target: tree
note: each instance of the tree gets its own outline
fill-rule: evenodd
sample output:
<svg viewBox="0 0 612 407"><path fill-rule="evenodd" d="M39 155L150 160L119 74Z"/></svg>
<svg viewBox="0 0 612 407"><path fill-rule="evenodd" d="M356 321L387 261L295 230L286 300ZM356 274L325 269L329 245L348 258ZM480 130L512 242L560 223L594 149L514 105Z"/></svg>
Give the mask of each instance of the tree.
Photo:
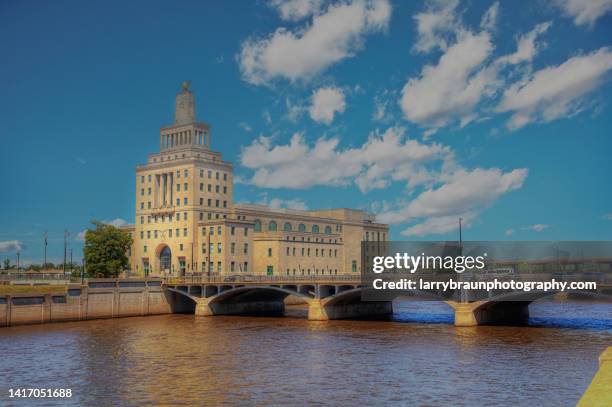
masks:
<svg viewBox="0 0 612 407"><path fill-rule="evenodd" d="M4 269L7 270L10 268L10 259L6 258L4 260Z"/></svg>
<svg viewBox="0 0 612 407"><path fill-rule="evenodd" d="M96 221L91 221L96 229L87 229L85 236L85 240L84 255L87 267L88 274L98 277L115 277L128 267L128 260L127 253L132 243L132 238L129 233L113 226Z"/></svg>

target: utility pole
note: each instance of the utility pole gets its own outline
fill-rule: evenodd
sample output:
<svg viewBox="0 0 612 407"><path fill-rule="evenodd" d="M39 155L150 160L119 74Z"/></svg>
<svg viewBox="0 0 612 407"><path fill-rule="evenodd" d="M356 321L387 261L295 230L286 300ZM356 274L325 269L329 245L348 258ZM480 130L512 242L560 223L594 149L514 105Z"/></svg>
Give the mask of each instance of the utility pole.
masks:
<svg viewBox="0 0 612 407"><path fill-rule="evenodd" d="M67 252L67 241L68 233L67 229L65 229L64 234L64 247L63 266L63 272L65 278L66 270Z"/></svg>
<svg viewBox="0 0 612 407"><path fill-rule="evenodd" d="M71 246L70 251L70 275L72 275L73 269L73 255L72 257L73 251Z"/></svg>
<svg viewBox="0 0 612 407"><path fill-rule="evenodd" d="M44 270L47 266L47 251L48 237L48 233L49 232L45 231L44 236L44 261L43 268Z"/></svg>
<svg viewBox="0 0 612 407"><path fill-rule="evenodd" d="M81 285L84 285L85 266L85 257L83 257L82 260L81 278Z"/></svg>
<svg viewBox="0 0 612 407"><path fill-rule="evenodd" d="M21 252L17 251L17 270L18 274L20 270L20 253Z"/></svg>

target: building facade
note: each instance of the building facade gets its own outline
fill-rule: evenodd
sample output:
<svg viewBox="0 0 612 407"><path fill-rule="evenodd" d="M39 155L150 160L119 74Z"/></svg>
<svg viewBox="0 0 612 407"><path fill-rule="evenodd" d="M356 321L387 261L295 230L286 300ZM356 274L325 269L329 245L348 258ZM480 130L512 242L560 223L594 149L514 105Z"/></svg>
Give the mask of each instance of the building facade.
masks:
<svg viewBox="0 0 612 407"><path fill-rule="evenodd" d="M131 274L150 276L180 276L188 274L217 275L337 275L361 272L361 241L387 241L389 226L375 222L374 216L361 210L345 209L314 210L310 211L268 208L262 205L233 204L233 168L230 162L223 161L221 154L211 150L211 134L209 125L195 119L195 99L186 81L176 97L174 125L160 128L160 153L150 154L146 164L136 167L136 223L125 228L133 237L133 245L129 252Z"/></svg>

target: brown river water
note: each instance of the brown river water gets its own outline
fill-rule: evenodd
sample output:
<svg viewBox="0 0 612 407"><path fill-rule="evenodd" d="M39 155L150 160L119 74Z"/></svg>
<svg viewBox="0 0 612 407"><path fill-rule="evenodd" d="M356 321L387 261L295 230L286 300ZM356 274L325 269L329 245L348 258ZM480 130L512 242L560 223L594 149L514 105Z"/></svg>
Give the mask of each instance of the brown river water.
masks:
<svg viewBox="0 0 612 407"><path fill-rule="evenodd" d="M0 405L76 405L99 406L164 405L285 405L292 406L315 405L366 406L379 405L428 406L574 406L597 370L597 356L612 343L612 303L546 302L532 303L530 325L523 327L487 327L457 328L452 325L452 315L442 302L396 302L393 321L342 321L312 322L305 319L303 309L291 307L287 317L196 317L192 315L170 315L0 328ZM8 397L9 388L71 388L73 397L66 399L12 399Z"/></svg>

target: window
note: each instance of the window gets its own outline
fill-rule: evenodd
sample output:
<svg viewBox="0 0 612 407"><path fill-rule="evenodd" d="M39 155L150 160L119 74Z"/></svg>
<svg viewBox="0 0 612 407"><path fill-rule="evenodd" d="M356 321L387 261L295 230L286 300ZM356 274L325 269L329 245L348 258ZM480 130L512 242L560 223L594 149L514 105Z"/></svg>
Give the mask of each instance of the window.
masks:
<svg viewBox="0 0 612 407"><path fill-rule="evenodd" d="M290 249L288 246L286 249L286 254L288 257L290 253Z"/></svg>
<svg viewBox="0 0 612 407"><path fill-rule="evenodd" d="M203 177L204 171L205 170L200 169L200 173L199 171L200 177Z"/></svg>
<svg viewBox="0 0 612 407"><path fill-rule="evenodd" d="M216 172L215 177L218 181L219 179L219 172Z"/></svg>
<svg viewBox="0 0 612 407"><path fill-rule="evenodd" d="M274 221L270 221L268 225L268 230L271 231L276 231L277 229L277 223Z"/></svg>
<svg viewBox="0 0 612 407"><path fill-rule="evenodd" d="M230 264L230 271L233 272L235 271L235 263L233 260Z"/></svg>
<svg viewBox="0 0 612 407"><path fill-rule="evenodd" d="M299 232L304 232L306 231L306 227L305 224L301 223L302 224L299 224L298 228Z"/></svg>
<svg viewBox="0 0 612 407"><path fill-rule="evenodd" d="M209 179L211 178L212 173L211 169L210 171L209 169L207 174Z"/></svg>
<svg viewBox="0 0 612 407"><path fill-rule="evenodd" d="M215 187L215 192L218 193L220 192L220 187L221 186L217 185Z"/></svg>
<svg viewBox="0 0 612 407"><path fill-rule="evenodd" d="M317 225L313 225L312 228L312 233L319 233L319 226Z"/></svg>
<svg viewBox="0 0 612 407"><path fill-rule="evenodd" d="M272 257L272 248L268 248L268 257Z"/></svg>
<svg viewBox="0 0 612 407"><path fill-rule="evenodd" d="M227 179L227 173L224 173L223 176L223 180L226 181Z"/></svg>
<svg viewBox="0 0 612 407"><path fill-rule="evenodd" d="M151 203L152 202L148 201L148 209L151 209Z"/></svg>
<svg viewBox="0 0 612 407"><path fill-rule="evenodd" d="M140 207L141 210L145 209L144 208L144 202L141 202Z"/></svg>
<svg viewBox="0 0 612 407"><path fill-rule="evenodd" d="M227 208L227 201L224 200L223 203L223 208Z"/></svg>
<svg viewBox="0 0 612 407"><path fill-rule="evenodd" d="M184 215L184 220L187 220L188 216L188 212L185 212Z"/></svg>
<svg viewBox="0 0 612 407"><path fill-rule="evenodd" d="M144 253L148 252L147 251L147 247L148 246L144 245L143 250Z"/></svg>
<svg viewBox="0 0 612 407"><path fill-rule="evenodd" d="M223 193L226 194L227 192L227 188L225 185L223 188Z"/></svg>
<svg viewBox="0 0 612 407"><path fill-rule="evenodd" d="M203 198L199 198L199 205L202 206L203 206Z"/></svg>
<svg viewBox="0 0 612 407"><path fill-rule="evenodd" d="M144 216L141 216L140 219L140 223L143 224L144 224Z"/></svg>
<svg viewBox="0 0 612 407"><path fill-rule="evenodd" d="M232 242L230 248L231 255L232 254L236 253L235 252L235 242Z"/></svg>
<svg viewBox="0 0 612 407"><path fill-rule="evenodd" d="M203 243L201 246L202 253L206 253L206 245Z"/></svg>
<svg viewBox="0 0 612 407"><path fill-rule="evenodd" d="M180 206L180 198L176 198L176 205L179 206Z"/></svg>
<svg viewBox="0 0 612 407"><path fill-rule="evenodd" d="M144 231L141 231L140 234L140 238L143 239L144 239Z"/></svg>
<svg viewBox="0 0 612 407"><path fill-rule="evenodd" d="M181 188L180 189L181 185L182 184L177 184L177 192L180 192Z"/></svg>
<svg viewBox="0 0 612 407"><path fill-rule="evenodd" d="M187 191L188 189L188 184L186 183L184 183L184 191Z"/></svg>
<svg viewBox="0 0 612 407"><path fill-rule="evenodd" d="M204 184L202 183L200 183L200 188L199 186L201 192L202 190L203 192L204 186Z"/></svg>
<svg viewBox="0 0 612 407"><path fill-rule="evenodd" d="M221 253L222 251L222 243L219 242L217 245L217 253Z"/></svg>
<svg viewBox="0 0 612 407"><path fill-rule="evenodd" d="M248 236L248 229L246 226L244 229L244 236Z"/></svg>
<svg viewBox="0 0 612 407"><path fill-rule="evenodd" d="M141 194L140 192L141 196L144 196L144 188L141 188Z"/></svg>
<svg viewBox="0 0 612 407"><path fill-rule="evenodd" d="M188 232L187 233L187 228L184 228L183 231L183 236L186 237Z"/></svg>
<svg viewBox="0 0 612 407"><path fill-rule="evenodd" d="M210 184L208 184L207 187L208 192L211 192L212 190L212 185Z"/></svg>
<svg viewBox="0 0 612 407"><path fill-rule="evenodd" d="M186 168L184 171L184 177L188 177L188 171Z"/></svg>
<svg viewBox="0 0 612 407"><path fill-rule="evenodd" d="M172 237L172 229L169 229L169 237Z"/></svg>
<svg viewBox="0 0 612 407"><path fill-rule="evenodd" d="M332 230L330 226L326 226L325 229L325 234L331 234L332 232Z"/></svg>
<svg viewBox="0 0 612 407"><path fill-rule="evenodd" d="M290 223L288 222L286 222L283 227L283 230L286 231L291 231L292 229L292 227Z"/></svg>
<svg viewBox="0 0 612 407"><path fill-rule="evenodd" d="M248 270L248 262L244 262L244 267L243 272L247 272Z"/></svg>
<svg viewBox="0 0 612 407"><path fill-rule="evenodd" d="M230 232L232 236L235 235L235 228L236 227L232 226L231 225Z"/></svg>
<svg viewBox="0 0 612 407"><path fill-rule="evenodd" d="M145 177L143 176L141 176L141 183L144 183L145 179Z"/></svg>
<svg viewBox="0 0 612 407"><path fill-rule="evenodd" d="M156 229L154 232L154 238L158 238L158 232Z"/></svg>
<svg viewBox="0 0 612 407"><path fill-rule="evenodd" d="M219 236L222 234L222 226L218 226L217 228L217 232Z"/></svg>
<svg viewBox="0 0 612 407"><path fill-rule="evenodd" d="M151 189L149 186L147 193L149 195L151 195Z"/></svg>
<svg viewBox="0 0 612 407"><path fill-rule="evenodd" d="M357 272L357 262L356 260L352 260L351 269L353 273Z"/></svg>
<svg viewBox="0 0 612 407"><path fill-rule="evenodd" d="M268 265L267 267L266 274L270 276L273 275L273 267L272 265Z"/></svg>
<svg viewBox="0 0 612 407"><path fill-rule="evenodd" d="M177 212L176 217L177 221L180 221L180 214L181 213Z"/></svg>
<svg viewBox="0 0 612 407"><path fill-rule="evenodd" d="M151 235L150 231L147 231L147 239L150 239Z"/></svg>
<svg viewBox="0 0 612 407"><path fill-rule="evenodd" d="M211 206L212 200L209 198L207 201L207 206L210 207Z"/></svg>
<svg viewBox="0 0 612 407"><path fill-rule="evenodd" d="M254 231L257 232L261 232L261 221L257 219L257 220L254 221Z"/></svg>
<svg viewBox="0 0 612 407"><path fill-rule="evenodd" d="M187 205L188 203L188 199L186 196L184 199L184 205Z"/></svg>
<svg viewBox="0 0 612 407"><path fill-rule="evenodd" d="M248 243L244 243L244 250L243 250L246 255L248 252Z"/></svg>
<svg viewBox="0 0 612 407"><path fill-rule="evenodd" d="M215 206L218 207L219 207L219 200L215 200Z"/></svg>
<svg viewBox="0 0 612 407"><path fill-rule="evenodd" d="M222 267L222 262L219 261L217 264L217 273L221 273Z"/></svg>

